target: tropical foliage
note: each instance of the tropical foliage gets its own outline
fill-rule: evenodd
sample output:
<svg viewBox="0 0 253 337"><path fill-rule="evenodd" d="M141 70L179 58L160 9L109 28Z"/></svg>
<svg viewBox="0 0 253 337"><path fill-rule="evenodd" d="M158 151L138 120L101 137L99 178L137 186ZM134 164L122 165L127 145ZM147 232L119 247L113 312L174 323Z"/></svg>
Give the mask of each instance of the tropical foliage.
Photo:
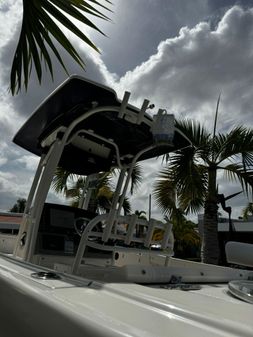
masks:
<svg viewBox="0 0 253 337"><path fill-rule="evenodd" d="M141 211L137 210L135 210L134 214L138 216L139 219L145 219L146 220L147 219L146 214L146 212L142 210Z"/></svg>
<svg viewBox="0 0 253 337"><path fill-rule="evenodd" d="M72 206L77 207L79 206L79 203L83 193L83 189L85 184L85 177L72 174L62 168L58 167L54 176L52 186L54 190L58 193L63 193L70 201ZM112 182L113 178L116 174L115 169L110 172L104 173L100 173L97 181L92 192L89 205L89 210L96 212L107 212L110 208L111 204L114 194L114 187ZM141 181L141 169L139 165L136 165L133 171L131 178L131 185L130 190L132 194L137 187L138 187ZM122 206L125 214L129 214L131 211L131 206L128 198L125 198Z"/></svg>
<svg viewBox="0 0 253 337"><path fill-rule="evenodd" d="M68 72L61 56L57 49L57 43L62 46L79 65L84 68L85 64L75 48L70 42L59 25L63 26L78 37L92 48L98 52L97 48L87 36L78 28L79 24L73 23L73 19L78 21L89 27L94 29L103 34L88 18L89 15L103 19L108 20L108 17L104 14L98 8L109 10L108 8L102 5L100 1L92 0L87 1L81 0L23 0L23 18L20 35L16 50L14 56L11 73L10 86L12 94L18 93L21 89L22 84L27 89L28 83L32 68L34 66L39 82L41 82L42 76L42 63L44 62L53 79L53 68L50 53L53 53L67 74ZM111 1L104 0L108 3Z"/></svg>
<svg viewBox="0 0 253 337"><path fill-rule="evenodd" d="M252 169L253 161L253 130L242 126L234 127L228 134L215 133L216 126L212 135L207 129L199 123L191 120L179 120L176 125L191 141L193 146L178 151L168 157L168 166L160 172L159 178L156 184L154 193L158 206L163 210L164 214L171 215L176 208L181 212L190 213L188 212L198 213L204 206L204 222L202 246L202 258L204 262L217 264L219 261L219 250L217 229L218 219L217 215L218 209L217 172L223 170L227 179L239 181L243 189L247 193L252 192L253 180L253 173Z"/></svg>
<svg viewBox="0 0 253 337"><path fill-rule="evenodd" d="M135 210L134 214L137 215L138 218L141 219L147 220L146 213L145 211L141 210L142 211L136 210ZM144 227L140 225L137 225L136 228L136 236L138 237L142 237L144 233Z"/></svg>
<svg viewBox="0 0 253 337"><path fill-rule="evenodd" d="M171 220L173 225L172 229L174 237L175 242L174 243L174 256L180 258L200 258L200 253L201 241L200 237L198 233L196 224L191 221L186 219L183 215L179 216L179 211L177 216L173 216Z"/></svg>
<svg viewBox="0 0 253 337"><path fill-rule="evenodd" d="M10 212L17 213L23 213L25 209L26 203L27 202L26 199L22 198L18 198L20 199L17 199L16 203L11 207Z"/></svg>
<svg viewBox="0 0 253 337"><path fill-rule="evenodd" d="M245 220L247 220L249 215L253 215L253 203L251 202L249 202L247 206L244 209L243 207L242 214L242 218Z"/></svg>

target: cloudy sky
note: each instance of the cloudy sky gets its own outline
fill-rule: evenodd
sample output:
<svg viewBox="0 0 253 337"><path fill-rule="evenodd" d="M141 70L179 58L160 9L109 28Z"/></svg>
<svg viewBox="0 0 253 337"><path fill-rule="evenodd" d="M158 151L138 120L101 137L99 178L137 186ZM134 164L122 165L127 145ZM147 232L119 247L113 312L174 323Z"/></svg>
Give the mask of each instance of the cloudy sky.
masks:
<svg viewBox="0 0 253 337"><path fill-rule="evenodd" d="M106 33L107 38L91 31L86 31L101 50L101 54L95 54L78 40L69 34L69 38L76 46L86 61L86 72L81 71L66 55L65 60L70 73L79 74L114 88L121 99L125 90L131 91L131 102L140 106L144 98L149 99L158 108L163 108L179 117L186 117L200 120L211 132L217 98L221 92L221 100L218 127L220 132L225 132L235 125L242 124L251 127L253 118L253 5L251 0L114 0L113 13L109 15L113 21L109 23L96 21L100 28ZM1 0L0 5L0 210L8 210L14 203L17 198L27 196L38 161L34 156L12 144L12 138L25 120L29 117L40 102L66 78L66 74L55 63L55 80L53 84L46 73L41 86L37 82L36 77L32 76L27 94L23 92L14 98L8 91L10 70L14 51L17 43L21 21L22 5L21 0ZM143 184L136 196L133 209L147 210L148 204L147 196L151 191L150 184ZM219 179L219 192L228 195L239 191L240 187L235 183L227 183L220 174ZM248 201L245 197L239 196L229 202L233 209L233 216L237 217ZM152 169L157 167L157 163L151 162L146 166L146 176L150 179ZM154 204L153 213L158 215Z"/></svg>

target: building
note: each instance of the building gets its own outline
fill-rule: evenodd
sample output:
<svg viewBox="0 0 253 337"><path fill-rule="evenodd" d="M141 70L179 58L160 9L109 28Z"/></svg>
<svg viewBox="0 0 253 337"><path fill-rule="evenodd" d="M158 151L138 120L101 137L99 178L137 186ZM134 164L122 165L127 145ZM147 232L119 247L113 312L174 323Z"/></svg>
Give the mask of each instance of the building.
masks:
<svg viewBox="0 0 253 337"><path fill-rule="evenodd" d="M230 233L231 238L236 241L240 241L244 242L253 243L253 216L249 216L247 220L239 219L231 219L232 229L232 233ZM228 238L229 234L229 219L225 217L219 217L218 220L218 229L219 237ZM199 233L202 238L203 235L203 221L204 215L199 213L198 218L198 225Z"/></svg>
<svg viewBox="0 0 253 337"><path fill-rule="evenodd" d="M13 251L14 246L16 242L18 230L21 223L23 214L22 213L0 212L0 251L4 253L12 253Z"/></svg>
<svg viewBox="0 0 253 337"><path fill-rule="evenodd" d="M17 234L19 227L20 223L21 224L23 213L18 213L4 212L0 212L0 232L2 233Z"/></svg>

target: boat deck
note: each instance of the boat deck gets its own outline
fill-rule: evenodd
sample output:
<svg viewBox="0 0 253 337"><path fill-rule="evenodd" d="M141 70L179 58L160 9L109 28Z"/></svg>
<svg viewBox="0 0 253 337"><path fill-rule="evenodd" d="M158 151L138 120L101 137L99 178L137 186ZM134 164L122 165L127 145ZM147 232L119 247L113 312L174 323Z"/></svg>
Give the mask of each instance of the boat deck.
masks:
<svg viewBox="0 0 253 337"><path fill-rule="evenodd" d="M57 274L61 278L47 280L35 278L31 275L43 271L48 271L48 269L15 260L9 257L0 256L0 288L2 300L5 309L0 319L1 329L1 336L13 336L18 332L19 336L33 336L58 335L63 337L71 335L76 336L101 336L105 337L124 336L167 337L168 333L173 336L184 336L187 330L187 336L201 337L213 336L248 337L252 336L253 326L253 306L235 298L228 293L227 284L201 284L199 290L188 290L170 289L165 285L148 286L126 283L106 283L94 281L64 274ZM12 317L12 325L7 317ZM15 302L15 310L12 306Z"/></svg>

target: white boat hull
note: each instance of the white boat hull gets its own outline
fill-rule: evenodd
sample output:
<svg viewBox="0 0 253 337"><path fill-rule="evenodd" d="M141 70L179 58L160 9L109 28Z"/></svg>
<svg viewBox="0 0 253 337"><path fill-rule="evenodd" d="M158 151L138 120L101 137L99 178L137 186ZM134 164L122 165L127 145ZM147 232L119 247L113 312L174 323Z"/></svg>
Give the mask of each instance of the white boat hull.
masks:
<svg viewBox="0 0 253 337"><path fill-rule="evenodd" d="M175 290L158 287L151 287L134 284L122 284L96 282L64 274L57 280L46 280L33 278L31 275L36 272L44 270L43 268L2 256L0 260L0 275L1 309L0 324L2 337L19 336L33 336L40 337L44 336L107 337L125 336L152 337L183 336L194 337L221 336L252 337L253 329L253 306L237 299L228 294L227 285L202 285L201 289L188 291Z"/></svg>

